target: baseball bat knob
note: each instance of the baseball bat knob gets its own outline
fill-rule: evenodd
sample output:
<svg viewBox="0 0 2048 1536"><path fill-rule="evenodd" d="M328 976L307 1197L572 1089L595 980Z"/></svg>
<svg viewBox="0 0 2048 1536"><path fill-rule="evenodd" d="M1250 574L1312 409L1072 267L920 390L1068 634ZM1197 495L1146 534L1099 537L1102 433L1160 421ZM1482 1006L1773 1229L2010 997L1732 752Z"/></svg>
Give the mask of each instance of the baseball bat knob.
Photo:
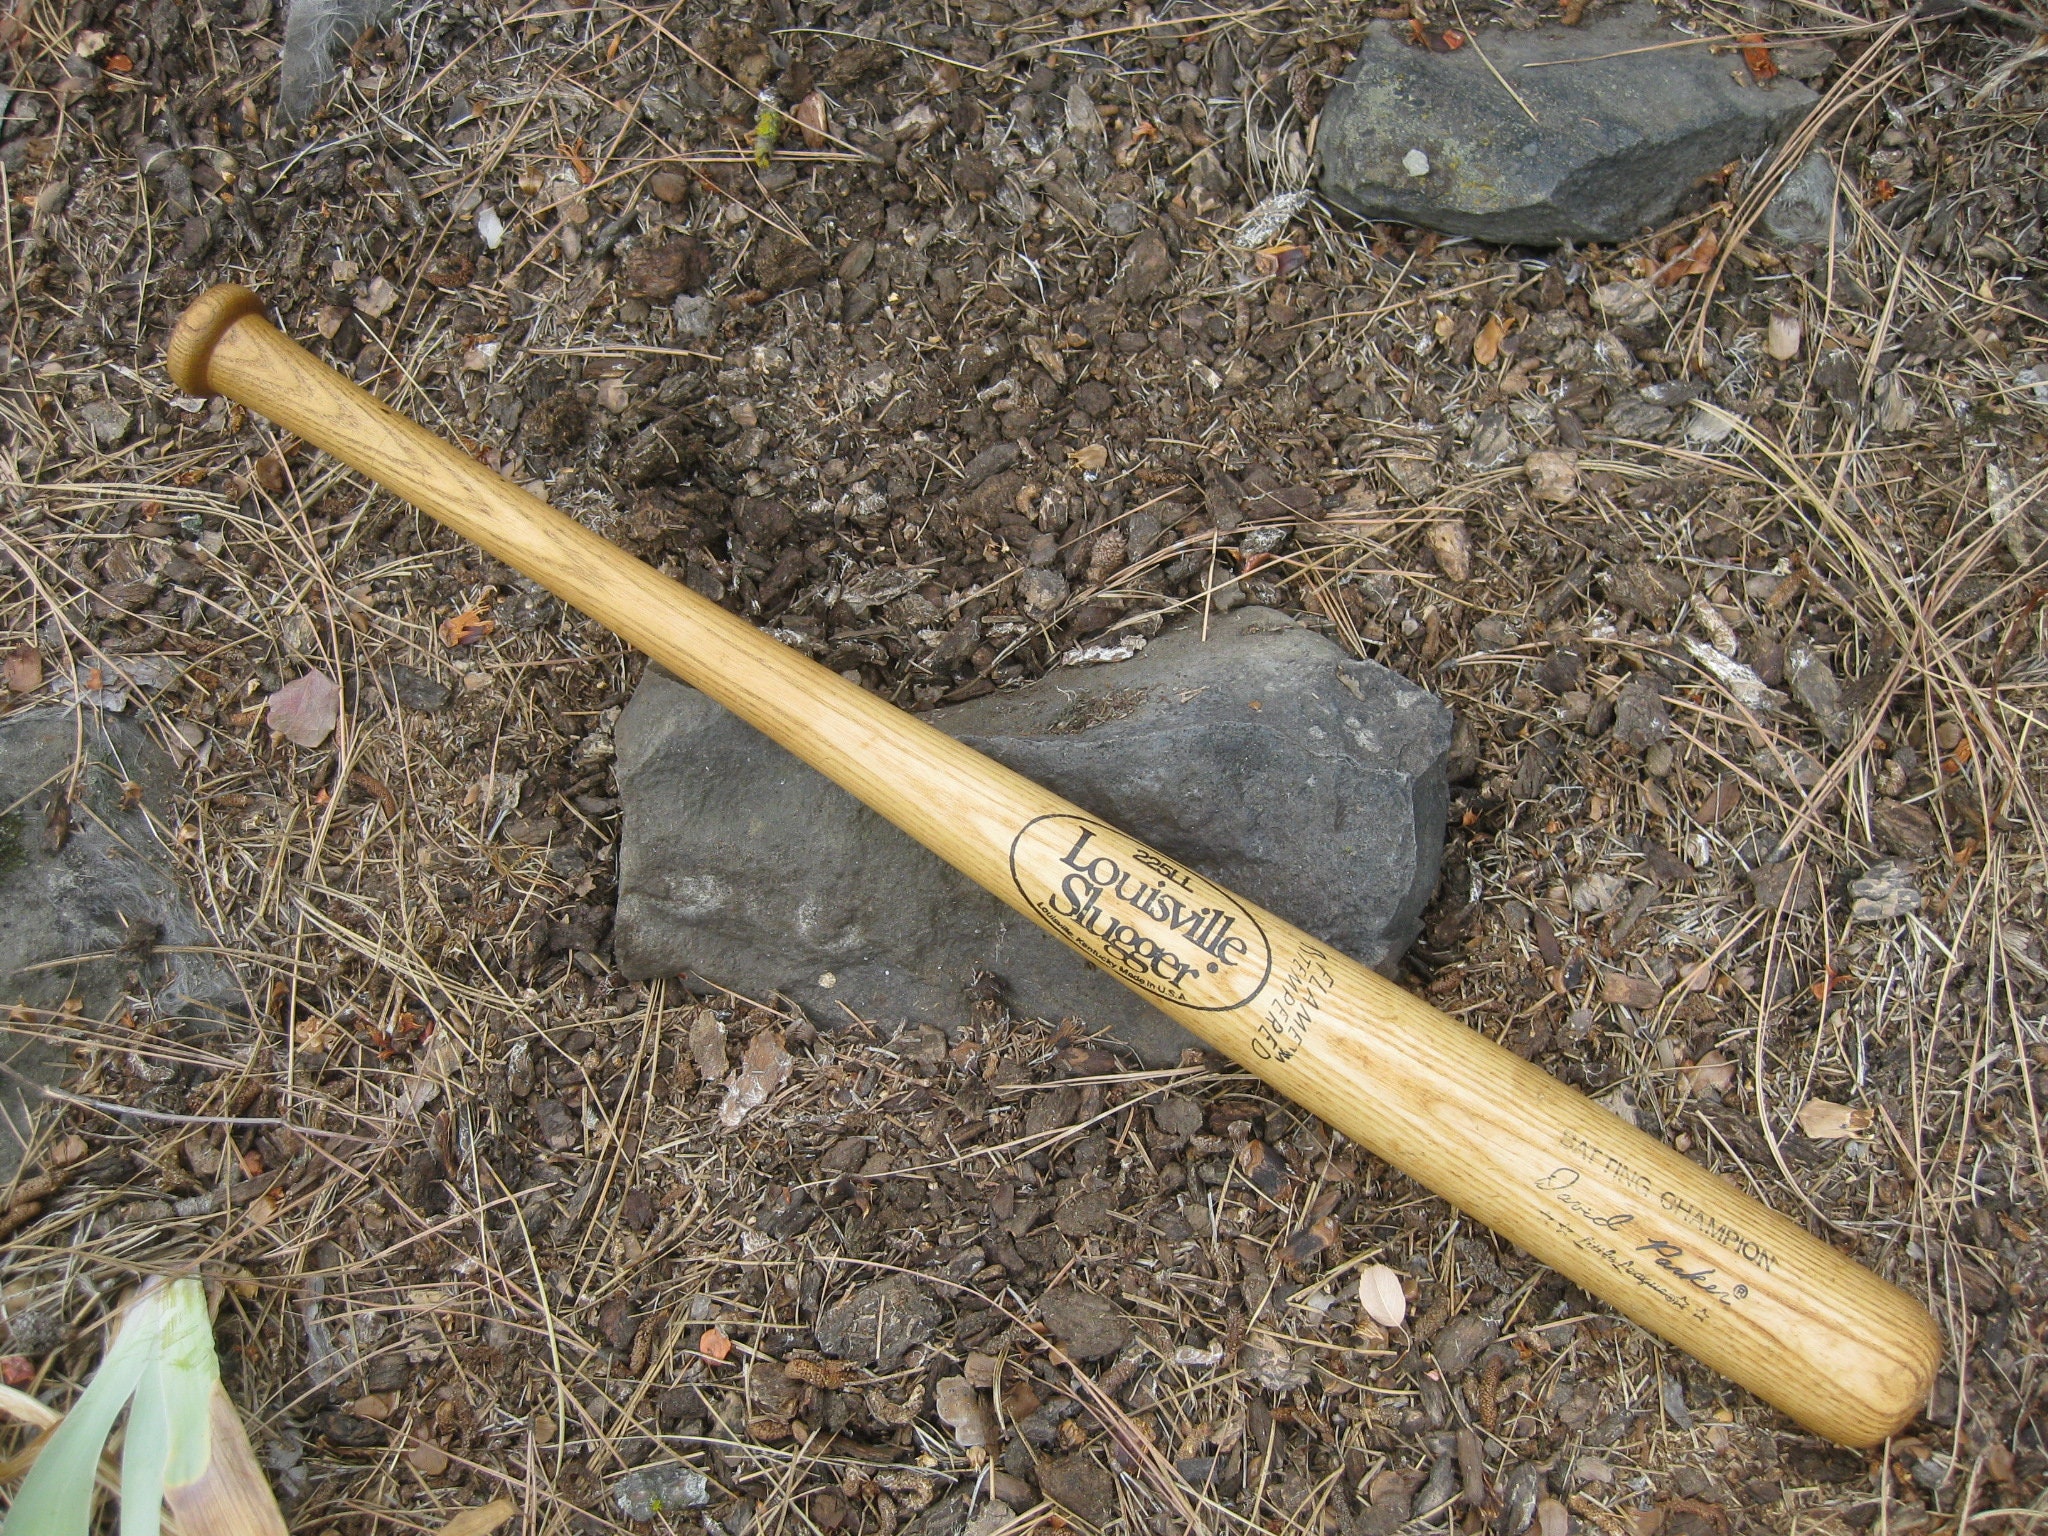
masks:
<svg viewBox="0 0 2048 1536"><path fill-rule="evenodd" d="M242 318L264 315L264 305L255 293L241 285L225 284L210 288L186 309L176 324L166 347L166 368L173 382L187 395L204 398L220 393L210 382L209 369L214 350L224 334Z"/></svg>

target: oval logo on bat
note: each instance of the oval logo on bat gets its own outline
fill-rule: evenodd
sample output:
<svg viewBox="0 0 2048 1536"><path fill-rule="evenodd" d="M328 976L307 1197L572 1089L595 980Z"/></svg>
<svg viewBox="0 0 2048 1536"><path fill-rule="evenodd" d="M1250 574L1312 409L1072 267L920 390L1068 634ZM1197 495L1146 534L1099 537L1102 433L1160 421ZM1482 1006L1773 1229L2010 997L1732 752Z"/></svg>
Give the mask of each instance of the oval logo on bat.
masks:
<svg viewBox="0 0 2048 1536"><path fill-rule="evenodd" d="M1247 907L1226 890L1107 825L1073 813L1053 813L1033 819L1013 839L1009 866L1018 891L1049 927L1109 973L1135 988L1182 1007L1203 1011L1227 1011L1241 1007L1261 993L1271 971L1271 949L1263 929Z"/></svg>

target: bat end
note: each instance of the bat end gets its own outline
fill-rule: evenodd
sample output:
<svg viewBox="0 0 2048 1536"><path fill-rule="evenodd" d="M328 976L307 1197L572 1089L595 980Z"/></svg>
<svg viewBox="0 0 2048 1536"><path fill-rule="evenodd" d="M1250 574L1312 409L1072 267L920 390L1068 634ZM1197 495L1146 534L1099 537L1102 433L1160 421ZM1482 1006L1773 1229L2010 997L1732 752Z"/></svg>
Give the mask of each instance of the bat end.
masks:
<svg viewBox="0 0 2048 1536"><path fill-rule="evenodd" d="M253 291L239 285L225 284L208 289L184 311L174 326L166 347L166 368L173 382L185 394L203 398L216 394L210 383L209 366L215 347L226 331L243 318L263 315L263 303Z"/></svg>

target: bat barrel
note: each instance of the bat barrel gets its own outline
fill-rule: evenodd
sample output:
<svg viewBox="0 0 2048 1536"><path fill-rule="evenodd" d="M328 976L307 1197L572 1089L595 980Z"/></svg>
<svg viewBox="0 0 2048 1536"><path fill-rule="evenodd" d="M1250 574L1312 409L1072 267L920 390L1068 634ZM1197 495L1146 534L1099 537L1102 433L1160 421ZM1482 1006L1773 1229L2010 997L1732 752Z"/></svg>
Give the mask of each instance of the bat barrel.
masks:
<svg viewBox="0 0 2048 1536"><path fill-rule="evenodd" d="M515 486L325 367L272 327L247 289L214 288L177 323L166 359L175 382L192 394L224 393L362 472L598 621L798 756L1021 913L1329 1124L1622 1311L1821 1434L1853 1447L1872 1444L1901 1428L1926 1400L1942 1341L1926 1309L1808 1232L1521 1059L1291 925L785 647Z"/></svg>

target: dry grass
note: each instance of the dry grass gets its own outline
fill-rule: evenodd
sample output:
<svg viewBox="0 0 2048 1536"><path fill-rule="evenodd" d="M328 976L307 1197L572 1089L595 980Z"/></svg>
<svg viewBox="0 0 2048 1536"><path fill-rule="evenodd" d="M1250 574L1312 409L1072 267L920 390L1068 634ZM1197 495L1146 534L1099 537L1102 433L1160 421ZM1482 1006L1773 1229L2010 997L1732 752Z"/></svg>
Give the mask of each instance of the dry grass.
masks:
<svg viewBox="0 0 2048 1536"><path fill-rule="evenodd" d="M1024 1530L1052 1527L1048 1467L1114 1471L1099 1517L1118 1530L1368 1531L1390 1482L1477 1496L1416 1529L1488 1522L1536 1488L1598 1532L2026 1530L2040 1524L2044 1090L2042 435L2038 51L2026 26L1802 5L1698 19L1831 38L1848 53L1807 136L1628 251L1522 257L1303 215L1312 264L1289 286L1227 239L1246 207L1300 183L1318 87L1356 18L1324 7L1242 7L1160 37L1132 12L992 23L946 11L764 15L760 34L791 50L888 36L893 99L838 89L831 141L757 176L729 94L749 55L698 6L415 7L357 52L355 78L302 147L272 122L274 20L263 5L166 23L104 6L85 17L134 58L157 27L187 122L169 129L116 77L48 117L0 195L9 300L0 364L0 646L40 645L55 690L124 671L183 765L185 798L154 813L250 1006L226 1033L152 1015L18 1021L75 1049L74 1099L44 1121L24 1179L60 1174L8 1236L4 1302L41 1397L66 1402L126 1281L197 1258L230 1283L220 1331L231 1390L303 1531L426 1531L502 1495L531 1532L622 1529L609 1489L631 1467L679 1456L708 1474L726 1531L945 1530L1001 1490ZM837 526L839 547L759 615L906 705L1036 675L1073 644L1250 594L1443 691L1466 725L1445 886L1411 977L1445 1005L1796 1215L1929 1301L1953 1345L1929 1418L1874 1460L1831 1454L1216 1064L1124 1075L1075 1028L985 1013L958 1041L620 977L598 938L611 890L610 721L638 674L616 642L242 412L176 398L154 357L165 320L204 280L254 279L298 335L380 271L397 289L351 366L394 403L696 581L758 582L737 557L661 544L611 471L632 426L603 414L590 452L541 443L532 411L557 386L652 392L668 369L749 401L774 441L729 473L743 491L831 509L864 477L924 520ZM1201 353L1070 351L1071 381L1007 364L1011 394L962 407L951 379L958 338L1058 336L1121 260L1060 181L912 212L986 260L948 287L898 268L861 351L841 275L876 130L917 99L1007 101L1040 60L1140 119L1207 113L1218 177L1158 145L1137 192L1179 245L1170 285L1117 331L1227 322ZM1114 421L1027 428L1041 497L1089 509L1053 531L1074 587L1051 616L1015 605L1016 528L960 515L951 486L983 440L948 417L1088 378L1122 390ZM581 252L633 206L714 250L725 336L682 335L666 308L629 320L615 270ZM908 1360L842 1374L810 1368L820 1314L862 1284L896 1271L923 1276L944 1320ZM942 629L978 605L985 650L949 674L894 622L833 628L831 583L913 563L934 573ZM1845 167L1842 238L1815 258L1736 241L1810 139ZM785 1031L790 1085L733 1134L691 1048L717 1016L728 1039ZM1727 638L1764 673L1804 634L1848 693L1849 726L1830 739L1807 691L1759 706L1695 659ZM1723 255L1608 351L1595 290L1648 272L1712 223ZM1110 1359L1077 1365L1035 1326L1060 1281L1117 1297L1136 1326ZM130 152L217 119L244 193L180 192ZM342 723L317 751L272 740L261 700L309 667L343 681ZM931 1391L978 1355L995 1362L998 1459L953 1444ZM1256 466L1315 497L1228 528L1199 514L1219 475ZM22 0L12 66L30 93L76 48L78 17ZM1414 1283L1414 1330L1385 1338L1346 1299L1361 1261L1391 1263ZM1591 729L1635 677L1664 676L1669 737L1646 751ZM1858 922L1845 885L1887 854L1911 864L1917 911ZM769 234L819 248L835 275L771 296L746 294ZM685 97L691 67L709 103L677 130L611 121L625 91ZM1601 415L1691 378L1712 406L1621 432ZM1576 451L1577 495L1541 501L1521 464L1538 447ZM1456 1372L1432 1373L1426 1351L1481 1314L1502 1333ZM1815 1098L1869 1111L1867 1134L1819 1142L1797 1120ZM1086 554L1145 515L1166 526L1132 564L1094 571ZM490 590L500 628L454 652L437 627ZM1262 1191L1237 1161L1250 1137L1286 1149L1295 1177ZM435 713L392 704L394 662L453 689ZM1524 337L1565 315L1549 343L1475 362L1487 318ZM925 191L946 175L938 136L887 174ZM1193 1144L1154 1116L1168 1090L1209 1106ZM653 172L719 171L675 205L649 200ZM475 192L512 231L495 259L473 237ZM1076 1196L1104 1191L1109 1221L1048 1225ZM1323 1253L1284 1246L1330 1214L1342 1237ZM457 256L479 263L466 287L417 280ZM1790 359L1766 350L1771 315L1802 333ZM1068 459L1091 442L1109 449L1101 481ZM112 403L133 425L101 439L92 406ZM484 372L461 361L481 335L503 344ZM1435 553L1460 525L1472 568Z"/></svg>

